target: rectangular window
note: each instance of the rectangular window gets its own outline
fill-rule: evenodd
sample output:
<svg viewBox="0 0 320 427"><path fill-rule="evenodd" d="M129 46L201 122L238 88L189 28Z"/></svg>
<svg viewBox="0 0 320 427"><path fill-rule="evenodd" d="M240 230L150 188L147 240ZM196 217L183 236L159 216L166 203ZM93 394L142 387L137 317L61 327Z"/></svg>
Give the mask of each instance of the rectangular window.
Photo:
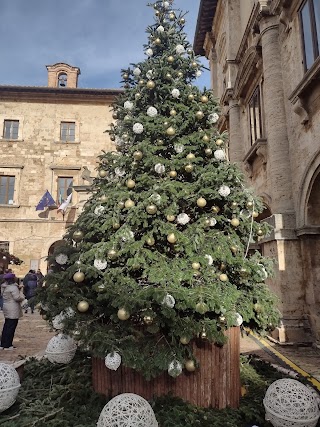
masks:
<svg viewBox="0 0 320 427"><path fill-rule="evenodd" d="M319 0L306 0L300 10L300 16L302 32L304 53L304 62L306 71L308 70L319 56L320 34L320 5Z"/></svg>
<svg viewBox="0 0 320 427"><path fill-rule="evenodd" d="M0 176L0 204L8 205L13 204L15 177L13 176L6 176L2 175L4 176Z"/></svg>
<svg viewBox="0 0 320 427"><path fill-rule="evenodd" d="M7 241L0 241L0 251L5 252L9 252L9 242Z"/></svg>
<svg viewBox="0 0 320 427"><path fill-rule="evenodd" d="M61 122L60 127L60 140L66 142L74 142L75 140L75 122Z"/></svg>
<svg viewBox="0 0 320 427"><path fill-rule="evenodd" d="M72 193L73 177L58 177L57 196L58 205L59 205L64 201L68 198L67 197Z"/></svg>
<svg viewBox="0 0 320 427"><path fill-rule="evenodd" d="M5 139L18 139L19 125L19 121L17 120L4 120L4 124L3 137Z"/></svg>
<svg viewBox="0 0 320 427"><path fill-rule="evenodd" d="M250 135L251 139L251 146L259 139L263 139L263 134L262 111L262 106L261 93L262 87L258 86L255 90L250 100L248 105L249 111Z"/></svg>

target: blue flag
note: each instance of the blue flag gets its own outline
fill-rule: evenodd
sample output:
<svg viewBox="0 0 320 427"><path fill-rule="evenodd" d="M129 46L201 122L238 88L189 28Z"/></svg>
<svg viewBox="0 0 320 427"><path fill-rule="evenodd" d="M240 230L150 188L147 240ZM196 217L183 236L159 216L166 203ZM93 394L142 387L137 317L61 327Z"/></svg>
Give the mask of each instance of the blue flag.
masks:
<svg viewBox="0 0 320 427"><path fill-rule="evenodd" d="M53 198L49 192L48 190L47 190L36 207L36 210L43 210L47 207L54 206L56 206L56 204Z"/></svg>

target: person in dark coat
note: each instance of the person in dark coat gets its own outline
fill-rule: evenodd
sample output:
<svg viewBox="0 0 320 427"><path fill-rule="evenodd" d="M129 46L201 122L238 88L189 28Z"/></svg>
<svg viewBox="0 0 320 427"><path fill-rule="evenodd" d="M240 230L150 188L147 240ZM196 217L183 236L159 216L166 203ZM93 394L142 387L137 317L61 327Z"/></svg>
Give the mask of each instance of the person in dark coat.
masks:
<svg viewBox="0 0 320 427"><path fill-rule="evenodd" d="M36 275L34 270L30 270L23 280L24 289L24 293L26 298L28 301L28 305L31 308L31 312L33 315L34 311L35 302L34 304L34 298L38 284L38 280L37 275ZM28 307L25 309L25 313L29 312L28 311Z"/></svg>
<svg viewBox="0 0 320 427"><path fill-rule="evenodd" d="M4 276L4 272L3 269L0 269L0 287L1 285L4 281L3 276ZM0 311L2 311L3 307L3 298L1 294L0 296Z"/></svg>
<svg viewBox="0 0 320 427"><path fill-rule="evenodd" d="M16 280L16 277L14 273L8 273L3 275L4 281L1 286L1 293L3 297L3 312L5 320L2 332L0 350L12 350L16 347L13 346L13 340L16 328L17 327L19 318L23 316L22 315L21 302L25 299L25 295L23 293L23 285L19 285Z"/></svg>

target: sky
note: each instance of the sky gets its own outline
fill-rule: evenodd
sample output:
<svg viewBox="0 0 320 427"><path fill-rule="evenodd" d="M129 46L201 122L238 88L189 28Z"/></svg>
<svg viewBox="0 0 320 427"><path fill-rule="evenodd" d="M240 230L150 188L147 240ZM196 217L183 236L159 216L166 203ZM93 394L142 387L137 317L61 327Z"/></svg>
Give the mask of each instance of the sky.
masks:
<svg viewBox="0 0 320 427"><path fill-rule="evenodd" d="M143 45L148 41L145 29L154 22L154 9L147 6L148 0L6 0L1 0L0 49L0 85L47 86L47 74L46 65L52 65L58 62L64 62L80 68L81 72L77 87L88 88L120 88L121 70L133 63L143 61L146 57L143 51ZM184 30L190 43L193 44L200 0L175 0L174 7L188 13L185 17L186 23ZM203 71L203 75L193 83L200 87L210 87L209 71ZM204 57L200 62L208 68L208 60Z"/></svg>

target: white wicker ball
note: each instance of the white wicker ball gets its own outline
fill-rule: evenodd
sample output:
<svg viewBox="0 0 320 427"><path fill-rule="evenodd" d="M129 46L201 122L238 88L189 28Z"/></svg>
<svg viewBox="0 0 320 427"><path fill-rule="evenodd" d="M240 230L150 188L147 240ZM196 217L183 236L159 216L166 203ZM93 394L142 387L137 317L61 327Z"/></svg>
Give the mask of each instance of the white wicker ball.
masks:
<svg viewBox="0 0 320 427"><path fill-rule="evenodd" d="M99 417L97 427L158 427L158 424L151 406L145 399L138 395L131 393L123 393L110 400L104 407Z"/></svg>
<svg viewBox="0 0 320 427"><path fill-rule="evenodd" d="M140 123L135 123L133 126L133 132L137 134L141 134L143 132L144 128L142 124Z"/></svg>
<svg viewBox="0 0 320 427"><path fill-rule="evenodd" d="M50 339L46 349L45 354L48 360L52 363L57 363L66 364L70 362L73 358L76 352L77 346L73 338L67 335L63 334L58 334Z"/></svg>
<svg viewBox="0 0 320 427"><path fill-rule="evenodd" d="M219 120L219 115L217 113L213 113L208 116L209 123L214 124Z"/></svg>
<svg viewBox="0 0 320 427"><path fill-rule="evenodd" d="M243 317L238 313L236 313L235 316L234 322L234 326L241 326L243 323Z"/></svg>
<svg viewBox="0 0 320 427"><path fill-rule="evenodd" d="M182 213L177 216L177 223L182 225L186 225L190 220L189 214L188 216L186 213Z"/></svg>
<svg viewBox="0 0 320 427"><path fill-rule="evenodd" d="M180 94L180 93L179 89L174 88L171 92L172 96L175 98L179 98Z"/></svg>
<svg viewBox="0 0 320 427"><path fill-rule="evenodd" d="M149 49L147 49L145 53L146 53L146 55L150 57L153 56L153 51L150 47Z"/></svg>
<svg viewBox="0 0 320 427"><path fill-rule="evenodd" d="M182 365L178 360L174 360L169 364L168 369L168 374L174 378L178 376L182 373L182 369L183 369Z"/></svg>
<svg viewBox="0 0 320 427"><path fill-rule="evenodd" d="M156 31L160 33L163 33L165 29L163 29L165 28L161 25L157 27Z"/></svg>
<svg viewBox="0 0 320 427"><path fill-rule="evenodd" d="M225 185L222 185L219 189L218 191L221 196L225 197L229 195L231 191L229 187Z"/></svg>
<svg viewBox="0 0 320 427"><path fill-rule="evenodd" d="M165 171L165 166L163 164L159 163L157 163L154 168L157 173L159 174L163 174Z"/></svg>
<svg viewBox="0 0 320 427"><path fill-rule="evenodd" d="M263 401L266 412L266 419L269 420L274 427L316 427L320 414L320 412L317 401L317 395L304 385L298 381L293 379L279 379L271 384L267 390L265 397Z"/></svg>
<svg viewBox="0 0 320 427"><path fill-rule="evenodd" d="M147 115L150 117L155 117L158 113L157 109L154 107L149 107L147 110Z"/></svg>
<svg viewBox="0 0 320 427"><path fill-rule="evenodd" d="M120 354L116 352L114 352L107 354L107 356L105 358L105 365L108 369L116 371L119 367L121 364L121 356Z"/></svg>
<svg viewBox="0 0 320 427"><path fill-rule="evenodd" d="M168 9L170 7L170 3L168 1L164 1L163 3L163 7L166 9Z"/></svg>
<svg viewBox="0 0 320 427"><path fill-rule="evenodd" d="M62 265L66 264L68 260L68 256L65 254L58 254L55 258L56 262L61 265Z"/></svg>
<svg viewBox="0 0 320 427"><path fill-rule="evenodd" d="M16 400L20 386L20 379L18 374L15 368L11 365L3 363L0 363L0 412L4 411L13 405Z"/></svg>
<svg viewBox="0 0 320 427"><path fill-rule="evenodd" d="M214 152L214 156L216 160L220 160L221 161L225 160L226 157L225 154L224 150L218 149L220 150L215 150Z"/></svg>
<svg viewBox="0 0 320 427"><path fill-rule="evenodd" d="M213 257L211 255L207 254L204 256L206 258L209 266L213 264Z"/></svg>
<svg viewBox="0 0 320 427"><path fill-rule="evenodd" d="M63 329L64 325L64 320L69 317L73 317L75 313L75 311L70 307L68 307L53 318L52 323L53 327L58 330Z"/></svg>
<svg viewBox="0 0 320 427"><path fill-rule="evenodd" d="M134 76L139 77L141 73L141 69L137 67L135 68L134 68L133 72Z"/></svg>
<svg viewBox="0 0 320 427"><path fill-rule="evenodd" d="M106 260L104 259L95 259L94 262L94 267L100 270L104 270L107 266L108 264Z"/></svg>
<svg viewBox="0 0 320 427"><path fill-rule="evenodd" d="M149 70L146 72L146 76L149 80L152 79L153 75L153 70Z"/></svg>
<svg viewBox="0 0 320 427"><path fill-rule="evenodd" d="M173 308L175 305L175 301L174 297L170 294L166 294L166 295L163 300L162 303L162 304L168 306L166 307Z"/></svg>
<svg viewBox="0 0 320 427"><path fill-rule="evenodd" d="M183 45L179 44L178 44L175 49L177 54L183 54L185 51L185 49Z"/></svg>
<svg viewBox="0 0 320 427"><path fill-rule="evenodd" d="M125 101L124 104L124 108L128 110L132 110L134 106L134 104L130 101Z"/></svg>
<svg viewBox="0 0 320 427"><path fill-rule="evenodd" d="M98 216L100 216L105 210L104 206L100 205L96 207L94 211L94 214Z"/></svg>
<svg viewBox="0 0 320 427"><path fill-rule="evenodd" d="M197 76L195 77L200 77L202 75L202 71L201 70L197 70L195 74Z"/></svg>

